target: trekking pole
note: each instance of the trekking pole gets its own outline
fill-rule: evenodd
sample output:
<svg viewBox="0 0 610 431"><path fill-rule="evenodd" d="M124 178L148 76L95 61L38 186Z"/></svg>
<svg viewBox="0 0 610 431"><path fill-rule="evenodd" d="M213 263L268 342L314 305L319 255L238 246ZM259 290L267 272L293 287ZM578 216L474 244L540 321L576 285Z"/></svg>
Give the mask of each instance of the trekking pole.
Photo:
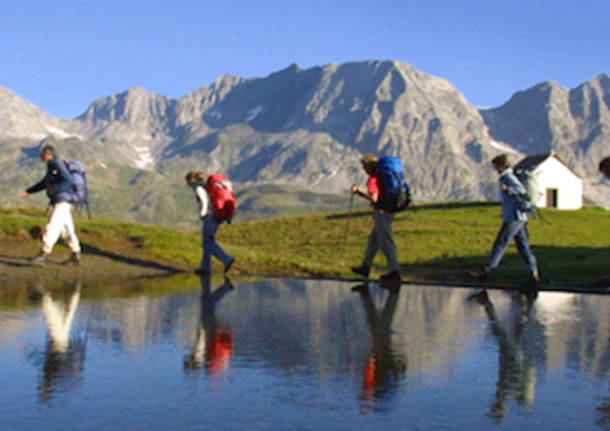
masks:
<svg viewBox="0 0 610 431"><path fill-rule="evenodd" d="M347 242L348 233L349 227L349 222L351 218L354 197L354 193L352 193L350 188L350 197L348 207L346 222L344 235L343 246L345 246Z"/></svg>
<svg viewBox="0 0 610 431"><path fill-rule="evenodd" d="M541 222L541 223L546 224L550 224L546 218L544 217L543 216L540 210L541 209L536 209L536 213Z"/></svg>

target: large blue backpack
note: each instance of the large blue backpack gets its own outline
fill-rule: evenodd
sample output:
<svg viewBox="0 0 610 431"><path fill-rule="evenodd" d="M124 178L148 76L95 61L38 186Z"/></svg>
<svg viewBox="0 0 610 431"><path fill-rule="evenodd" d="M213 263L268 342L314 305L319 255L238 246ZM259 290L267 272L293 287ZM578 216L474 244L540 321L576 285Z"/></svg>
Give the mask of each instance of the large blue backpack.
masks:
<svg viewBox="0 0 610 431"><path fill-rule="evenodd" d="M85 169L82 163L77 160L66 160L64 163L71 175L73 180L73 188L71 192L71 204L72 202L79 213L81 210L86 207L89 218L91 217L89 206L89 192Z"/></svg>
<svg viewBox="0 0 610 431"><path fill-rule="evenodd" d="M376 173L380 176L385 198L379 202L377 206L389 212L398 212L406 209L411 202L410 195L410 189L404 178L404 169L402 161L398 157L392 156L384 156L379 159Z"/></svg>

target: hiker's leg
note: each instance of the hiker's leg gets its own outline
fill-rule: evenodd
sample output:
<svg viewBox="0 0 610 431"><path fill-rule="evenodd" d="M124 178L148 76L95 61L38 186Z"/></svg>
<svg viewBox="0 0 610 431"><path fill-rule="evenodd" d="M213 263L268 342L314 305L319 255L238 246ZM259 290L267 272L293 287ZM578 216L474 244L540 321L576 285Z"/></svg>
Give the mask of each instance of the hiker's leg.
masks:
<svg viewBox="0 0 610 431"><path fill-rule="evenodd" d="M80 253L81 249L78 238L75 232L75 228L71 210L71 204L65 203L67 207L64 219L64 226L63 231L67 239L67 243L69 247L73 253Z"/></svg>
<svg viewBox="0 0 610 431"><path fill-rule="evenodd" d="M218 224L213 219L212 221L213 214L209 214L204 220L203 225L202 236L202 240L203 256L200 265L200 270L207 271L211 271L211 266L212 248L215 241L215 236L218 229Z"/></svg>
<svg viewBox="0 0 610 431"><path fill-rule="evenodd" d="M375 211L373 215L374 224L372 229L368 237L368 242L367 246L363 260L363 266L370 268L372 265L375 256L379 248L377 234L377 222L375 218Z"/></svg>
<svg viewBox="0 0 610 431"><path fill-rule="evenodd" d="M51 214L42 237L42 251L47 254L50 254L61 233L64 229L65 223L65 207L67 204L69 210L69 204L65 203L57 203L52 206Z"/></svg>
<svg viewBox="0 0 610 431"><path fill-rule="evenodd" d="M515 237L515 242L519 253L528 266L529 270L533 273L538 270L536 257L534 255L531 249L528 232L527 231L527 224L524 224L522 228L516 233Z"/></svg>
<svg viewBox="0 0 610 431"><path fill-rule="evenodd" d="M209 214L204 221L203 234L203 250L204 248L202 263L201 261L200 269L209 271L211 268L211 257L214 256L219 259L222 263L226 265L234 259L224 251L215 241L215 236L220 225L220 224L214 214Z"/></svg>
<svg viewBox="0 0 610 431"><path fill-rule="evenodd" d="M376 222L375 223L379 247L385 256L389 267L389 271L400 271L400 266L398 262L396 248L392 232L392 223L394 219L394 214L382 212L375 212Z"/></svg>
<svg viewBox="0 0 610 431"><path fill-rule="evenodd" d="M490 257L484 269L487 272L498 266L512 239L525 222L526 221L517 220L509 222L504 222L495 240Z"/></svg>

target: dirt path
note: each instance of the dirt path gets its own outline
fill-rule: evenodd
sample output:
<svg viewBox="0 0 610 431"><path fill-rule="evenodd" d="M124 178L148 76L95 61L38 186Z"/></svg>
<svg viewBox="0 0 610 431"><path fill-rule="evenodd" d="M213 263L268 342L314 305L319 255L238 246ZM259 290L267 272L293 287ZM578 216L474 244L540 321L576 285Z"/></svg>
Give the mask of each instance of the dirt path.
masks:
<svg viewBox="0 0 610 431"><path fill-rule="evenodd" d="M24 241L4 239L0 242L0 284L36 279L71 279L92 280L104 278L130 278L156 276L184 272L179 269L153 262L140 260L136 257L129 257L106 252L89 247L84 249L81 263L77 265L64 263L70 256L70 251L65 246L57 245L44 266L38 266L30 262L30 258L39 252L39 244L33 241Z"/></svg>

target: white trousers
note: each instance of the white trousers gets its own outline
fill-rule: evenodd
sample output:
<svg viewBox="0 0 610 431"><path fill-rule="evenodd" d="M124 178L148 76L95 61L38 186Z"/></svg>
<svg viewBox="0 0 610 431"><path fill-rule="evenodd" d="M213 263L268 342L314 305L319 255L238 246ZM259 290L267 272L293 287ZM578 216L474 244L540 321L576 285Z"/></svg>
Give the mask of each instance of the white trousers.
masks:
<svg viewBox="0 0 610 431"><path fill-rule="evenodd" d="M73 320L77 310L80 298L80 288L77 288L70 298L68 310L63 307L52 299L51 295L47 291L43 295L42 302L43 314L49 330L49 335L51 340L53 352L64 353L68 350L70 341L70 332Z"/></svg>
<svg viewBox="0 0 610 431"><path fill-rule="evenodd" d="M68 245L72 252L77 253L81 251L79 241L76 235L72 216L70 203L66 202L61 202L53 205L51 215L45 229L42 240L43 241L42 252L49 254L60 236L67 240Z"/></svg>

